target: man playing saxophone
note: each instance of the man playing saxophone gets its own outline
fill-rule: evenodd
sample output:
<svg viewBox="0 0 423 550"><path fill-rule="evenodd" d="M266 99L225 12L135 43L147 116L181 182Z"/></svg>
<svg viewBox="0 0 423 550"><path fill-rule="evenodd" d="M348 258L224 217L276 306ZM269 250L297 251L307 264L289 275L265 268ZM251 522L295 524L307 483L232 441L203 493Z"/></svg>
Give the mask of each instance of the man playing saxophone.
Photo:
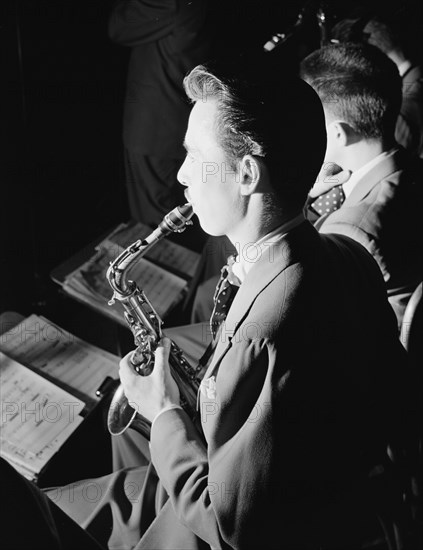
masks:
<svg viewBox="0 0 423 550"><path fill-rule="evenodd" d="M371 478L389 460L386 450L396 437L396 422L401 416L402 376L405 354L397 338L395 317L389 305L378 266L364 248L347 237L319 234L303 216L302 208L324 158L326 139L323 109L315 92L304 81L257 74L239 78L218 76L199 66L185 78L185 89L193 104L185 139L186 158L177 175L203 229L210 235L227 235L239 253L224 271L215 298L215 309L210 330L213 339L198 396L199 428L181 407L179 391L168 364L170 341L164 337L156 348L154 369L149 376L138 376L130 361L132 352L121 360L119 373L126 397L135 409L152 423L150 441L151 461L147 466L134 463L101 479L82 481L62 490L54 502L83 527L98 534L100 524L109 549L281 548L286 549L358 549L373 541L382 542L384 532ZM96 486L96 498L87 498L88 488ZM391 495L389 483L385 482L386 495Z"/></svg>

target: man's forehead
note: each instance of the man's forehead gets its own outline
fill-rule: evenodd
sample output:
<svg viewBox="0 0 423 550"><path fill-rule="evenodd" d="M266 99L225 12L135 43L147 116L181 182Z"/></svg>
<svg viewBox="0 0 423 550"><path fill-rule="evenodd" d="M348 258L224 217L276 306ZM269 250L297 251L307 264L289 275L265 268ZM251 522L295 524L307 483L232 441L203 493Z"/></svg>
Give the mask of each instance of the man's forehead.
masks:
<svg viewBox="0 0 423 550"><path fill-rule="evenodd" d="M211 146L216 146L215 127L215 120L217 109L217 104L215 100L202 101L198 100L194 105L191 111L190 115L184 144L187 149L195 149L199 147L209 148Z"/></svg>
<svg viewBox="0 0 423 550"><path fill-rule="evenodd" d="M212 130L214 127L215 119L217 111L217 102L214 100L209 100L205 101L199 100L194 105L191 111L189 119L189 123L188 127L190 127L194 130Z"/></svg>

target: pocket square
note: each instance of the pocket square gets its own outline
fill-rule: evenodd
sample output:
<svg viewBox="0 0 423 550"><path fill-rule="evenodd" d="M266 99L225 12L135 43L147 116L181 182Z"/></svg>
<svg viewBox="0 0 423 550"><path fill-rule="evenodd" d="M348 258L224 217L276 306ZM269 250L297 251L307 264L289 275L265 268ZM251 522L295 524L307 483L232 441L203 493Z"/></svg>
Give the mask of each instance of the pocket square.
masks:
<svg viewBox="0 0 423 550"><path fill-rule="evenodd" d="M216 397L216 387L215 376L211 376L210 378L204 379L201 381L200 386L200 390L201 394L209 399L215 399Z"/></svg>

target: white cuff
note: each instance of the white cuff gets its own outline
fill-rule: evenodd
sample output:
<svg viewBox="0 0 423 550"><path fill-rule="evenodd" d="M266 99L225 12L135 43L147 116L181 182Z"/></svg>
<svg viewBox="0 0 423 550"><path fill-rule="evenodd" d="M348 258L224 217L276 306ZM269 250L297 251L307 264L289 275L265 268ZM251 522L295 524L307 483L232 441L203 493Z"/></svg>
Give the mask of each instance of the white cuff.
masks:
<svg viewBox="0 0 423 550"><path fill-rule="evenodd" d="M173 409L182 409L181 405L173 404L171 405L170 405L161 410L154 418L151 424L151 431L153 428L154 423L163 413Z"/></svg>

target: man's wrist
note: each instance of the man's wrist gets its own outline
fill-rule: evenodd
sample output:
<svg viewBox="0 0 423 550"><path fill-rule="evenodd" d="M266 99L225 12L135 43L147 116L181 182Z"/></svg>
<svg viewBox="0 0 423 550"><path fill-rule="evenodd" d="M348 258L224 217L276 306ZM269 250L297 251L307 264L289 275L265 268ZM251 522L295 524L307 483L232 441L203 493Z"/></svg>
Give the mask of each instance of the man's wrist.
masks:
<svg viewBox="0 0 423 550"><path fill-rule="evenodd" d="M153 419L151 424L152 424L151 428L153 428L154 422L165 412L175 409L182 409L182 407L178 404L170 404L165 407L158 412Z"/></svg>

